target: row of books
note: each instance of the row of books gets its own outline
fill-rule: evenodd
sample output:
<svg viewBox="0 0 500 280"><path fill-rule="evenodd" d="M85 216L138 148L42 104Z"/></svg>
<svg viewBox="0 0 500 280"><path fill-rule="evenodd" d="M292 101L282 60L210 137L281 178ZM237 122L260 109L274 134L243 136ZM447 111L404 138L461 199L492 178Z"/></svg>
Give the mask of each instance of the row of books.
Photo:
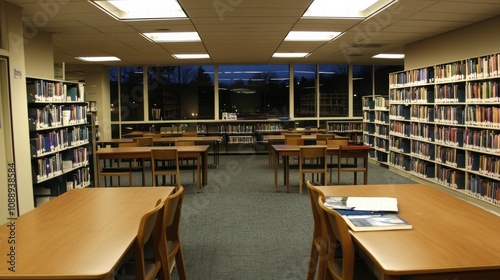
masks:
<svg viewBox="0 0 500 280"><path fill-rule="evenodd" d="M434 144L432 144L424 142L416 141L412 141L410 145L410 153L414 156L416 156L423 159L430 160L434 160L435 155L434 152Z"/></svg>
<svg viewBox="0 0 500 280"><path fill-rule="evenodd" d="M387 111L375 111L374 114L374 120L372 120L376 123L383 124L388 124L389 122L389 115Z"/></svg>
<svg viewBox="0 0 500 280"><path fill-rule="evenodd" d="M468 59L467 64L467 68L468 78L473 79L480 78L495 77L499 74L498 69L500 58L499 54L492 54L490 55Z"/></svg>
<svg viewBox="0 0 500 280"><path fill-rule="evenodd" d="M389 154L389 164L394 167L401 170L408 171L410 170L410 157L404 154L400 153L392 152L392 150Z"/></svg>
<svg viewBox="0 0 500 280"><path fill-rule="evenodd" d="M395 104L397 105L391 105L389 109L389 119L404 120L410 120L410 107L405 105L399 104Z"/></svg>
<svg viewBox="0 0 500 280"><path fill-rule="evenodd" d="M467 101L470 102L484 101L488 102L496 102L500 101L500 96L499 85L500 83L497 81L485 81L481 82L472 82L468 84L467 97Z"/></svg>
<svg viewBox="0 0 500 280"><path fill-rule="evenodd" d="M255 124L255 131L270 132L277 132L282 131L286 129L283 123L259 123Z"/></svg>
<svg viewBox="0 0 500 280"><path fill-rule="evenodd" d="M230 124L226 124L228 125L223 125L219 126L219 133L253 133L254 131L254 126L250 124L234 124L236 125Z"/></svg>
<svg viewBox="0 0 500 280"><path fill-rule="evenodd" d="M418 177L425 178L435 178L435 167L434 163L433 163L423 160L416 158L412 158L410 162L410 172L414 175Z"/></svg>
<svg viewBox="0 0 500 280"><path fill-rule="evenodd" d="M380 138L376 138L378 139L375 139L374 147L384 151L389 151L389 141L386 139Z"/></svg>
<svg viewBox="0 0 500 280"><path fill-rule="evenodd" d="M446 145L456 147L463 147L464 139L463 130L464 129L460 128L445 126L437 126L436 133L436 137L435 142L438 144Z"/></svg>
<svg viewBox="0 0 500 280"><path fill-rule="evenodd" d="M455 189L464 189L465 187L465 173L461 171L443 166L438 164L436 172L436 176L435 178L438 183L447 187Z"/></svg>
<svg viewBox="0 0 500 280"><path fill-rule="evenodd" d="M91 182L91 178L90 167L83 167L85 168L78 169L68 176L66 183L67 190L69 190L79 188L83 188L89 186Z"/></svg>
<svg viewBox="0 0 500 280"><path fill-rule="evenodd" d="M459 61L451 63L439 65L436 66L435 73L435 78L436 82L444 82L462 80L465 78L466 72L466 66L465 61L461 60L463 61Z"/></svg>
<svg viewBox="0 0 500 280"><path fill-rule="evenodd" d="M67 84L62 82L39 80L33 80L27 79L27 88L28 102L81 102L84 100L84 96L83 85L77 84Z"/></svg>
<svg viewBox="0 0 500 280"><path fill-rule="evenodd" d="M254 136L227 136L227 140L225 139L223 139L223 143L226 143L225 140L230 144L251 144L255 143L255 139Z"/></svg>
<svg viewBox="0 0 500 280"><path fill-rule="evenodd" d="M496 152L500 151L500 132L496 131L486 130L472 130L468 129L465 134L463 140L465 148L488 152Z"/></svg>
<svg viewBox="0 0 500 280"><path fill-rule="evenodd" d="M465 102L465 88L464 84L445 84L441 85L437 85L437 92L435 102L438 103L446 103Z"/></svg>
<svg viewBox="0 0 500 280"><path fill-rule="evenodd" d="M480 198L500 206L500 181L496 180L493 180L486 178L473 174L469 174L467 184L467 189L469 194Z"/></svg>
<svg viewBox="0 0 500 280"><path fill-rule="evenodd" d="M385 125L375 125L374 135L381 137L387 137L389 134L389 126Z"/></svg>
<svg viewBox="0 0 500 280"><path fill-rule="evenodd" d="M471 169L473 170L490 177L499 178L500 178L500 159L497 157L492 156L488 155L472 155L468 158L475 162L471 162L471 168L475 168L477 163L478 164L477 169Z"/></svg>
<svg viewBox="0 0 500 280"><path fill-rule="evenodd" d="M328 131L335 132L362 132L363 126L362 128L362 123L328 123Z"/></svg>
<svg viewBox="0 0 500 280"><path fill-rule="evenodd" d="M389 76L389 82L391 86L417 85L432 83L434 80L434 70L431 66L427 68L423 68L419 69L408 70L404 72L396 73L391 73Z"/></svg>
<svg viewBox="0 0 500 280"><path fill-rule="evenodd" d="M402 153L409 153L410 151L410 140L405 138L401 138L393 136L390 136L390 144L391 144L390 148L393 152L394 151Z"/></svg>
<svg viewBox="0 0 500 280"><path fill-rule="evenodd" d="M442 124L447 124L454 125L459 124L463 125L464 123L465 118L464 114L464 110L462 106L436 106L435 111L435 119L437 123Z"/></svg>
<svg viewBox="0 0 500 280"><path fill-rule="evenodd" d="M61 153L57 153L49 157L44 158L40 158L36 160L37 165L36 175L35 173L36 182L38 182L63 174L63 158Z"/></svg>
<svg viewBox="0 0 500 280"><path fill-rule="evenodd" d="M465 168L465 151L463 150L458 150L454 148L450 148L445 146L438 146L440 145L436 146L436 156L435 160L437 163L441 163L457 168Z"/></svg>
<svg viewBox="0 0 500 280"><path fill-rule="evenodd" d="M404 137L410 137L411 129L410 123L395 121L391 122L390 123L389 127L390 131L390 134L397 135Z"/></svg>
<svg viewBox="0 0 500 280"><path fill-rule="evenodd" d="M381 96L378 96L374 98L374 108L377 110L384 110L389 108L389 99L385 97Z"/></svg>
<svg viewBox="0 0 500 280"><path fill-rule="evenodd" d="M466 109L466 119L465 124L470 125L489 127L500 127L500 115L499 107L479 106L468 106Z"/></svg>
<svg viewBox="0 0 500 280"><path fill-rule="evenodd" d="M421 105L416 105L411 107L410 112L410 120L414 121L429 122L433 122L434 120L434 107L427 106Z"/></svg>
<svg viewBox="0 0 500 280"><path fill-rule="evenodd" d="M410 137L412 137L423 140L428 141L433 141L434 137L434 126L426 123L411 123L410 126Z"/></svg>
<svg viewBox="0 0 500 280"><path fill-rule="evenodd" d="M61 127L66 125L85 124L87 119L87 106L81 105L73 105L69 106L57 105L47 105L41 108L29 108L29 119L30 129L36 130L39 129L45 129L56 128Z"/></svg>
<svg viewBox="0 0 500 280"><path fill-rule="evenodd" d="M75 147L79 145L85 144L89 142L89 131L88 127L84 126L79 126L71 129L66 128L41 134L42 133L36 133L32 139L31 137L32 155L35 156L41 156L45 153L48 153L62 150L71 147Z"/></svg>

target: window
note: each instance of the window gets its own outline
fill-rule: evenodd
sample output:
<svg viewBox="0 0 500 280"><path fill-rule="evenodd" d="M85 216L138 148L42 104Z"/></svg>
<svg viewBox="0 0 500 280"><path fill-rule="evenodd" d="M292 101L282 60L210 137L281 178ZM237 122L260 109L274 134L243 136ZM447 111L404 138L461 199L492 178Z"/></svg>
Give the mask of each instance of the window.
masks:
<svg viewBox="0 0 500 280"><path fill-rule="evenodd" d="M316 65L294 65L294 117L316 117L316 103L317 99L316 82Z"/></svg>
<svg viewBox="0 0 500 280"><path fill-rule="evenodd" d="M289 65L221 65L219 68L219 117L222 118L222 113L236 113L238 118L257 118L264 117L269 118L289 115Z"/></svg>
<svg viewBox="0 0 500 280"><path fill-rule="evenodd" d="M214 119L214 66L158 66L158 67L148 67L148 84L149 118L151 120Z"/></svg>
<svg viewBox="0 0 500 280"><path fill-rule="evenodd" d="M390 73L404 70L404 69L403 65L377 65L375 66L374 67L374 73L375 95L383 95L388 96L389 92L389 78L388 78Z"/></svg>
<svg viewBox="0 0 500 280"><path fill-rule="evenodd" d="M143 73L143 67L124 67L120 69L119 83L120 101L120 111L121 121L133 121L144 120L144 96Z"/></svg>
<svg viewBox="0 0 500 280"><path fill-rule="evenodd" d="M349 101L348 96L348 65L319 65L319 71L320 111L320 117L344 117L348 116Z"/></svg>
<svg viewBox="0 0 500 280"><path fill-rule="evenodd" d="M370 65L354 65L353 68L352 84L353 86L353 116L362 116L362 97L368 95L373 95L373 89L372 84L373 82L372 77L373 67Z"/></svg>

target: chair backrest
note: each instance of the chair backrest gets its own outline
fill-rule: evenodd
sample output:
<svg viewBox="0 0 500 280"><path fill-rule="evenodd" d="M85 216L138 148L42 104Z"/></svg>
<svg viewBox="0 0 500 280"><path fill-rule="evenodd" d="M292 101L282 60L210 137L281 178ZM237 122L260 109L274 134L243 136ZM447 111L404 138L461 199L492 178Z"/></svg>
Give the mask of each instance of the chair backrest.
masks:
<svg viewBox="0 0 500 280"><path fill-rule="evenodd" d="M326 145L330 147L333 146L349 145L349 141L346 137L345 139L331 139L327 140L327 141Z"/></svg>
<svg viewBox="0 0 500 280"><path fill-rule="evenodd" d="M180 217L183 203L184 193L184 189L182 185L178 185L174 194L169 195L165 203L166 207L165 211L164 226L167 232L174 230L178 231L180 222Z"/></svg>
<svg viewBox="0 0 500 280"><path fill-rule="evenodd" d="M326 228L322 226L323 222L321 214L321 209L318 203L319 196L320 197L324 197L323 193L321 192L319 188L313 185L312 184L310 180L309 179L306 183L308 188L309 197L311 205L314 222L313 238L317 238L321 237L323 232L326 233ZM324 256L319 256L322 257L326 257Z"/></svg>
<svg viewBox="0 0 500 280"><path fill-rule="evenodd" d="M370 146L362 145L340 145L339 148L339 158L363 158L367 159L369 151L371 150Z"/></svg>
<svg viewBox="0 0 500 280"><path fill-rule="evenodd" d="M178 140L180 141L175 141L175 146L193 146L195 145L194 141L188 141Z"/></svg>
<svg viewBox="0 0 500 280"><path fill-rule="evenodd" d="M299 157L301 162L304 162L305 159L319 159L323 160L321 162L326 164L327 151L327 147L325 146L314 145L310 145L308 146L301 146L300 148Z"/></svg>
<svg viewBox="0 0 500 280"><path fill-rule="evenodd" d="M321 215L323 215L324 224L325 226L329 244L328 255L327 271L330 271L334 279L339 279L352 280L354 272L354 261L355 254L351 234L350 236L348 225L338 212L331 209L324 205L325 197L318 197L318 204L321 209ZM342 261L341 269L335 265L332 266L334 259L339 259L340 256L335 256L337 242L340 243L342 255L341 257Z"/></svg>
<svg viewBox="0 0 500 280"><path fill-rule="evenodd" d="M329 139L333 139L335 138L335 134L316 134L316 140L325 140L325 141Z"/></svg>
<svg viewBox="0 0 500 280"><path fill-rule="evenodd" d="M153 272L154 275L146 275L144 248L145 244L150 240L153 235L153 231L159 232L162 220L158 218L160 211L164 205L161 199L159 199L156 204L154 208L142 216L140 223L139 228L136 239L135 254L136 279L142 280L147 279L154 279L158 271ZM155 248L160 248L160 239L157 239L158 235L156 234L152 240L153 246L155 249L154 253L156 262L160 262L160 250Z"/></svg>
<svg viewBox="0 0 500 280"><path fill-rule="evenodd" d="M284 134L285 138L285 145L298 145L300 146L304 144L303 139L301 139L302 135L300 134L290 133L286 133L288 134Z"/></svg>
<svg viewBox="0 0 500 280"><path fill-rule="evenodd" d="M138 137L133 139L135 140L133 141L137 142L138 146L142 147L146 147L153 146L153 137Z"/></svg>
<svg viewBox="0 0 500 280"><path fill-rule="evenodd" d="M177 162L178 162L178 151L175 149L151 149L151 158L154 163L157 160L173 160Z"/></svg>
<svg viewBox="0 0 500 280"><path fill-rule="evenodd" d="M197 137L198 135L196 131L185 131L187 132L183 132L182 135L182 136L187 137Z"/></svg>
<svg viewBox="0 0 500 280"><path fill-rule="evenodd" d="M138 147L138 143L136 141L133 141L129 142L122 142L118 143L118 146L121 147Z"/></svg>

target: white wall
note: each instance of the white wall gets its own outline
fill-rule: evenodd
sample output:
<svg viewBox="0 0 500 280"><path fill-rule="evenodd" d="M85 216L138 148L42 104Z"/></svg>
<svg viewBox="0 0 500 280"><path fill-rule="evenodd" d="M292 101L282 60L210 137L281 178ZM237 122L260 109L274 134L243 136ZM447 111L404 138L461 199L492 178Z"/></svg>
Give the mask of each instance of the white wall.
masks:
<svg viewBox="0 0 500 280"><path fill-rule="evenodd" d="M26 69L26 77L32 77L50 79L54 79L54 59L52 43L52 34L44 32L38 31L36 33L30 32L25 32L25 42L24 47L25 61L27 62Z"/></svg>
<svg viewBox="0 0 500 280"><path fill-rule="evenodd" d="M21 19L21 11L18 7L0 0L2 24L3 31L7 34L4 49L0 49L0 54L8 59L9 63L8 69L9 73L10 93L10 97L13 109L10 112L12 120L12 131L14 139L13 148L5 146L13 151L16 167L18 196L17 196L20 213L20 215L34 208L33 195L33 189L31 171L31 162L29 136L29 131L27 119L28 114L25 79L26 75L23 36L23 31ZM7 208L3 202L7 200L6 190L7 186L6 179L3 175L0 184L0 199L2 199L0 211L0 218L6 217ZM0 159L4 162L10 162L9 153L0 152Z"/></svg>
<svg viewBox="0 0 500 280"><path fill-rule="evenodd" d="M500 52L500 36L498 36L498 28L500 25L500 16L475 24L424 40L405 46L405 69L413 69L445 63L451 62L472 57L485 55Z"/></svg>

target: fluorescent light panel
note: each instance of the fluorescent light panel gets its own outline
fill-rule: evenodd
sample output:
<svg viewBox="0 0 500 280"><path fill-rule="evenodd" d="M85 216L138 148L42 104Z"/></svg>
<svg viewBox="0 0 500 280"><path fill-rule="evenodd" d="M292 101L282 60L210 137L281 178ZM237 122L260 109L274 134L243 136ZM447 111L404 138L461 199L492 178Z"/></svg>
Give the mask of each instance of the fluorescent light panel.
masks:
<svg viewBox="0 0 500 280"><path fill-rule="evenodd" d="M114 61L119 61L121 60L117 57L113 56L101 56L99 57L77 57L75 58L83 61L94 62Z"/></svg>
<svg viewBox="0 0 500 280"><path fill-rule="evenodd" d="M338 36L341 32L334 32L312 31L290 31L287 36L286 35L285 41L329 41L333 39Z"/></svg>
<svg viewBox="0 0 500 280"><path fill-rule="evenodd" d="M390 59L404 59L405 55L403 54L378 54L371 57L373 58Z"/></svg>
<svg viewBox="0 0 500 280"><path fill-rule="evenodd" d="M159 32L155 33L143 33L144 36L149 39L153 41L158 43L171 42L197 42L201 41L201 39L198 34L197 32Z"/></svg>
<svg viewBox="0 0 500 280"><path fill-rule="evenodd" d="M273 57L278 58L300 58L305 57L310 54L308 53L275 53L274 52Z"/></svg>
<svg viewBox="0 0 500 280"><path fill-rule="evenodd" d="M304 14L303 17L339 18L365 18L373 14L384 7L397 1L398 0L357 0L353 1L337 0L314 0Z"/></svg>
<svg viewBox="0 0 500 280"><path fill-rule="evenodd" d="M207 54L172 54L173 57L177 59L204 59L209 58L211 57Z"/></svg>
<svg viewBox="0 0 500 280"><path fill-rule="evenodd" d="M187 18L187 17L182 8L176 0L139 0L141 1L133 0L88 0L92 3L110 15L120 20L139 20L156 19L179 18Z"/></svg>

